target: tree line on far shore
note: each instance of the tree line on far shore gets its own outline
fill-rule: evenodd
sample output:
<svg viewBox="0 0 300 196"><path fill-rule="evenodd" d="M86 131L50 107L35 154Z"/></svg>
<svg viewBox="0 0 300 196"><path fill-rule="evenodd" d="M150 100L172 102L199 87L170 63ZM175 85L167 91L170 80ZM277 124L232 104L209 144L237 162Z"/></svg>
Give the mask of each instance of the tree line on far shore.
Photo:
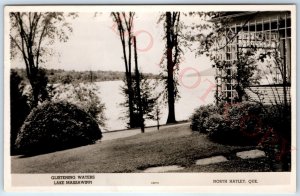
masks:
<svg viewBox="0 0 300 196"><path fill-rule="evenodd" d="M73 70L53 69L44 69L45 72L48 78L48 82L51 84L62 83L71 83L69 82L76 83L97 82L106 81L110 81L123 80L124 78L124 72L118 71L104 71L100 70L94 71L77 71ZM21 68L16 68L11 70L15 72L24 79L25 84L29 82L26 74L26 70ZM156 79L160 76L149 73L143 73L143 76L148 79Z"/></svg>

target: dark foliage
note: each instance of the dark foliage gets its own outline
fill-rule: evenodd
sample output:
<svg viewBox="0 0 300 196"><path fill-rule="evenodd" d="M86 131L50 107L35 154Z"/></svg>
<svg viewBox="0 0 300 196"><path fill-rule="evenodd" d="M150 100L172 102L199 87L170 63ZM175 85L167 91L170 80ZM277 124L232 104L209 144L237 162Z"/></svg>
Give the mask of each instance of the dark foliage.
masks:
<svg viewBox="0 0 300 196"><path fill-rule="evenodd" d="M265 108L265 115L262 120L264 124L267 124L268 126L264 133L263 137L261 139L259 144L264 150L273 162L273 166L279 162L283 171L289 171L291 167L291 152L292 148L291 143L291 107L289 104L287 107L283 105L271 105Z"/></svg>
<svg viewBox="0 0 300 196"><path fill-rule="evenodd" d="M10 146L11 154L15 154L15 141L17 137L17 135L25 119L29 113L30 111L29 105L27 103L27 96L23 95L24 84L22 83L22 79L15 71L11 71L10 80L10 99L11 119L10 117L11 123Z"/></svg>
<svg viewBox="0 0 300 196"><path fill-rule="evenodd" d="M93 118L85 112L74 105L66 102L47 102L33 109L25 121L16 139L16 146L20 154L30 155L50 152L91 144L100 139L103 136L95 119Z"/></svg>
<svg viewBox="0 0 300 196"><path fill-rule="evenodd" d="M265 106L258 104L247 102L241 102L243 103L229 104L227 103L218 105L218 107L213 105L203 106L196 110L191 119L192 121L191 126L192 130L200 132L208 133L208 136L213 140L224 144L239 145L250 145L267 144L269 140L274 134L281 135L287 134L291 132L291 116L289 115L284 116L276 111L273 106ZM268 137L270 129L271 129L273 133ZM286 135L284 138L288 138Z"/></svg>

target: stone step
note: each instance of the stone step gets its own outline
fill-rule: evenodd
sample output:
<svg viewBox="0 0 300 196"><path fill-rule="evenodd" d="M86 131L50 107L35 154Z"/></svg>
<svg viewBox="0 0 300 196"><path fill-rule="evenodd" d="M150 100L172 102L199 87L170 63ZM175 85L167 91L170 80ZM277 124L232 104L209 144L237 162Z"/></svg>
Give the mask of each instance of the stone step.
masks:
<svg viewBox="0 0 300 196"><path fill-rule="evenodd" d="M215 156L213 157L212 157L201 159L196 160L196 165L207 165L216 163L225 162L229 160L226 157L222 156Z"/></svg>
<svg viewBox="0 0 300 196"><path fill-rule="evenodd" d="M169 166L164 166L154 167L150 167L144 170L143 172L146 173L161 173L165 172L176 171L184 169L185 168L177 165L171 165Z"/></svg>
<svg viewBox="0 0 300 196"><path fill-rule="evenodd" d="M256 150L252 150L239 152L236 153L236 156L242 159L250 159L259 158L266 157L266 156L265 152L257 149Z"/></svg>

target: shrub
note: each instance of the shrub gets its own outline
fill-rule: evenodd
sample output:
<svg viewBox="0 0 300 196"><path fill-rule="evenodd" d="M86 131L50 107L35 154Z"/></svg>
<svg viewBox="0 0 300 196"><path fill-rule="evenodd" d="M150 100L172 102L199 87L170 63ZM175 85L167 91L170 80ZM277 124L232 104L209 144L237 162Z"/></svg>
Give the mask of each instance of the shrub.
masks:
<svg viewBox="0 0 300 196"><path fill-rule="evenodd" d="M283 138L287 141L290 141L291 125L291 114L290 107L286 108L282 106L269 106L248 102L242 102L234 104L225 103L221 104L217 107L212 105L202 106L196 110L192 117L191 128L196 131L208 133L209 138L220 143L235 145L257 145L259 144L263 146L278 145L278 139L274 139L276 134L276 138Z"/></svg>
<svg viewBox="0 0 300 196"><path fill-rule="evenodd" d="M232 104L225 104L220 106L220 111L224 112L218 122L213 116L207 121L213 121L207 124L207 129L210 130L209 135L211 139L222 143L234 145L256 145L259 141L262 136L265 129L263 125L262 118L263 114L261 105L247 102ZM223 125L215 128L218 123Z"/></svg>
<svg viewBox="0 0 300 196"><path fill-rule="evenodd" d="M262 120L267 125L266 130L259 143L259 146L262 147L269 157L274 161L282 164L282 171L290 171L291 157L291 148L292 150L291 141L291 106L289 105L286 106L278 104L279 105L273 105L265 107L265 111L264 116Z"/></svg>
<svg viewBox="0 0 300 196"><path fill-rule="evenodd" d="M219 143L231 145L243 145L241 146L248 145L256 145L257 143L257 135L247 134L246 134L244 130L232 125L234 124L229 120L225 118L221 115L217 116L216 115L212 115L208 120L208 122L206 126L208 126L207 131L208 129L208 136L210 139Z"/></svg>
<svg viewBox="0 0 300 196"><path fill-rule="evenodd" d="M16 146L19 152L23 154L37 154L55 151L94 143L96 140L101 139L102 135L96 120L84 111L75 105L65 102L46 102L33 109L25 121L16 139Z"/></svg>
<svg viewBox="0 0 300 196"><path fill-rule="evenodd" d="M241 141L241 136L240 132L236 129L231 129L229 121L223 116L225 115L216 114L210 115L205 125L208 132L208 137L212 140L220 143L227 144L239 144Z"/></svg>
<svg viewBox="0 0 300 196"><path fill-rule="evenodd" d="M291 106L289 105L286 107L283 106L285 105L271 105L267 107L265 107L265 110L263 118L264 123L270 126L277 132L287 138L290 138L291 136Z"/></svg>
<svg viewBox="0 0 300 196"><path fill-rule="evenodd" d="M247 102L232 104L225 103L218 106L211 105L203 106L196 110L191 119L192 121L191 126L192 130L197 131L204 133L208 133L209 138L220 143L235 145L246 145L258 143L259 137L261 137L263 130L261 117L263 116L262 109L261 105Z"/></svg>
<svg viewBox="0 0 300 196"><path fill-rule="evenodd" d="M207 126L205 126L210 115L215 114L217 113L218 109L219 108L214 105L210 104L211 105L201 106L197 109L195 111L191 118L191 128L193 131L197 131L202 133L206 133L207 131Z"/></svg>

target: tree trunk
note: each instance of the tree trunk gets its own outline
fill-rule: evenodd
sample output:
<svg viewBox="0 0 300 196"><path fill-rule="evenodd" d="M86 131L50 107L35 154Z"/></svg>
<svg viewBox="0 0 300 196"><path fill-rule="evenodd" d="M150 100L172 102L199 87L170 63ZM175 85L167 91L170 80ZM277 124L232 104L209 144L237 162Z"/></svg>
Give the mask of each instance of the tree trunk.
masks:
<svg viewBox="0 0 300 196"><path fill-rule="evenodd" d="M124 38L125 37L124 32L125 31L120 31L120 37L122 45L123 54L125 66L125 70L126 80L128 92L128 96L129 114L129 126L130 128L134 128L135 126L134 121L133 102L133 97L132 84L131 65L131 49L130 49L128 58L127 59L126 50L126 46ZM118 21L118 25L121 25L121 22L123 21ZM131 43L128 47L130 48L131 47Z"/></svg>
<svg viewBox="0 0 300 196"><path fill-rule="evenodd" d="M37 106L38 104L38 97L39 93L36 89L36 87L32 87L33 93L33 99L32 106L33 108Z"/></svg>
<svg viewBox="0 0 300 196"><path fill-rule="evenodd" d="M128 34L128 82L129 80L128 84L129 102L129 109L130 121L129 119L130 128L132 128L136 127L136 124L134 120L134 111L133 106L134 93L132 87L132 81L131 64L131 51L132 43L131 26L128 30L127 28ZM129 19L130 21L130 18Z"/></svg>
<svg viewBox="0 0 300 196"><path fill-rule="evenodd" d="M156 116L157 126L157 130L159 130L160 126L159 119L160 121L160 115L159 117L160 113L159 108L158 107L160 106L155 106L157 107L156 110Z"/></svg>
<svg viewBox="0 0 300 196"><path fill-rule="evenodd" d="M174 87L173 70L173 62L171 61L170 63L169 58L170 60L170 57L172 61L172 52L171 50L168 50L167 57L168 61L167 65L168 63L167 69L168 67L167 89L168 87L168 114L167 123L174 123L176 122L175 117L175 108Z"/></svg>
<svg viewBox="0 0 300 196"><path fill-rule="evenodd" d="M172 21L172 17L171 12L166 12L166 28L167 48L167 68L168 72L167 81L168 101L168 113L167 124L170 123L174 123L176 122L175 115L175 103L174 84L174 66L172 50L173 50L174 44L172 41L172 37L174 36L174 27L172 24L175 19L174 17Z"/></svg>
<svg viewBox="0 0 300 196"><path fill-rule="evenodd" d="M39 86L38 88L37 83L36 79L37 81L38 70L35 66L29 65L31 66L28 66L32 68L26 73L30 73L27 76L29 80L30 84L32 88L32 94L33 98L31 107L33 108L37 106L38 104L39 90Z"/></svg>
<svg viewBox="0 0 300 196"><path fill-rule="evenodd" d="M136 127L134 122L134 118L133 103L133 98L132 81L132 77L131 73L126 73L126 80L128 92L128 97L129 113L129 127L132 128Z"/></svg>

